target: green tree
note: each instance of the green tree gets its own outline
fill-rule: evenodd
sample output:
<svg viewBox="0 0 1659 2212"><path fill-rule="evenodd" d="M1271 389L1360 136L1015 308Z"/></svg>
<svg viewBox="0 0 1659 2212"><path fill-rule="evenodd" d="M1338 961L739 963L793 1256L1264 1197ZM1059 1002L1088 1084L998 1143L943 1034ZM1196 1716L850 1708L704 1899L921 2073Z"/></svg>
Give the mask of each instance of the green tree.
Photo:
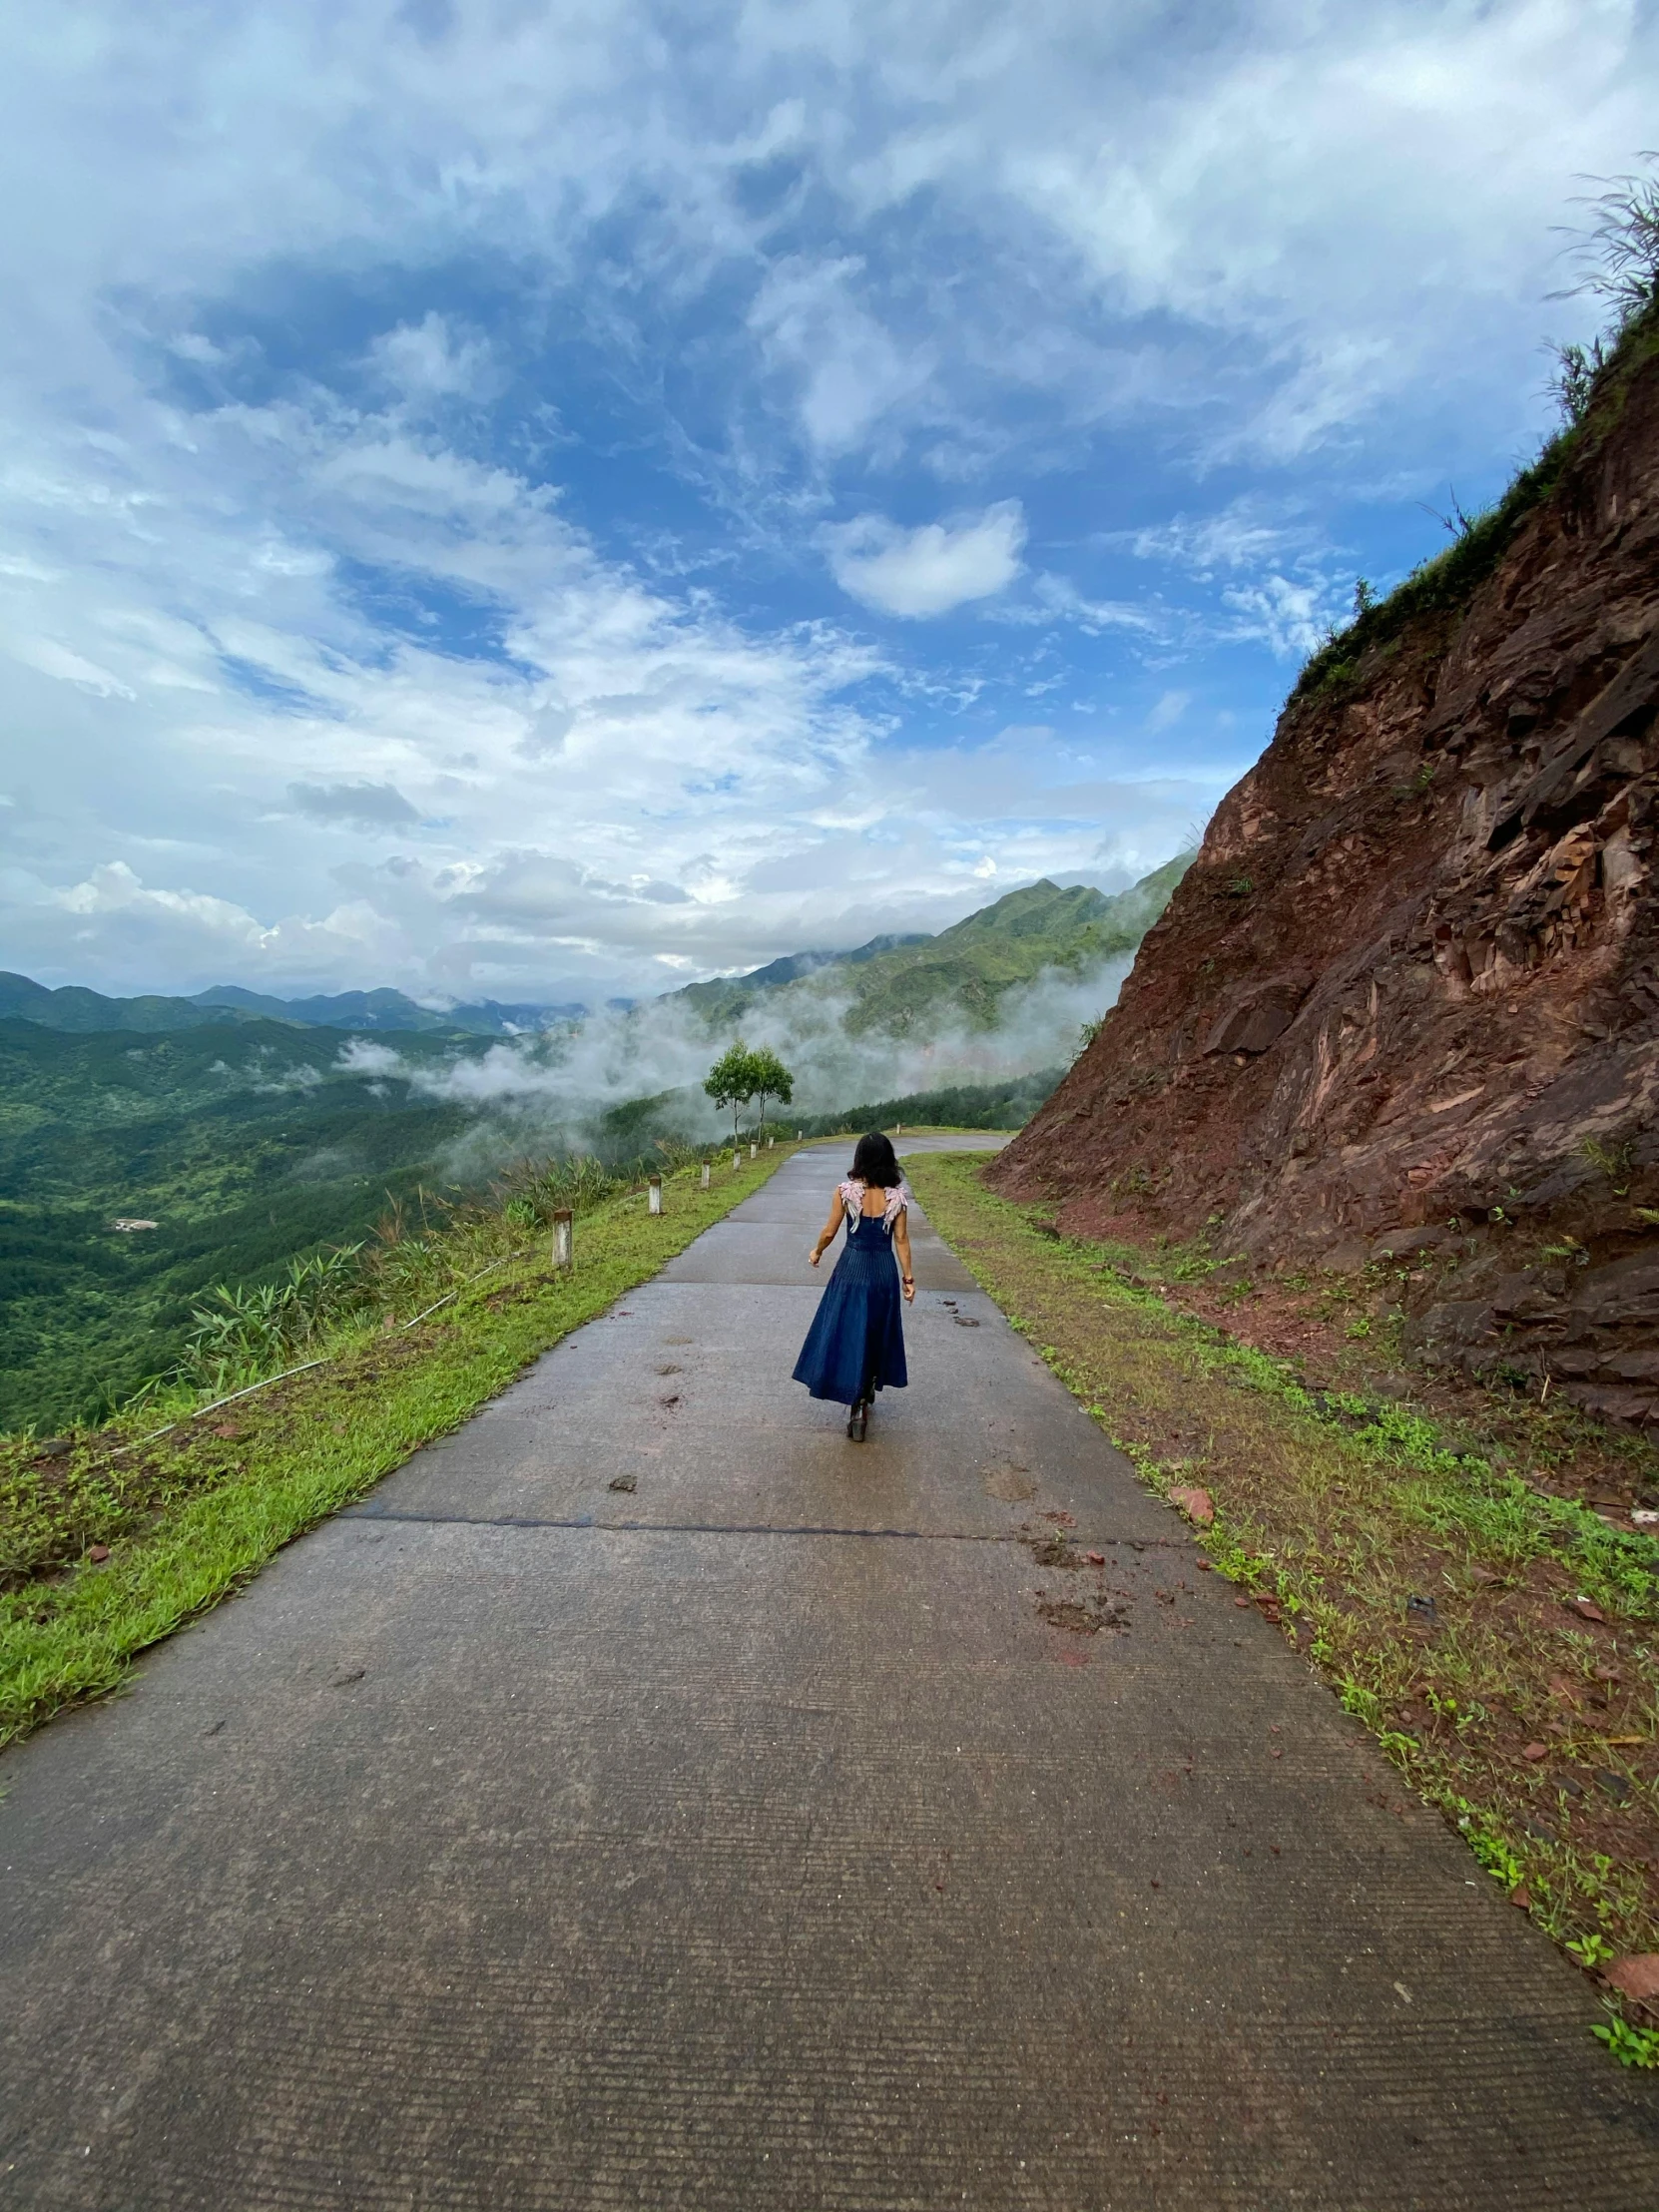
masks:
<svg viewBox="0 0 1659 2212"><path fill-rule="evenodd" d="M731 1108L734 1115L734 1145L738 1140L738 1112L756 1093L758 1086L756 1068L757 1057L739 1037L712 1067L704 1085L705 1090L719 1109Z"/></svg>
<svg viewBox="0 0 1659 2212"><path fill-rule="evenodd" d="M762 1048L750 1055L753 1088L760 1100L761 1112L760 1117L763 1128L766 1120L766 1106L769 1098L788 1105L793 1100L793 1074L771 1048Z"/></svg>

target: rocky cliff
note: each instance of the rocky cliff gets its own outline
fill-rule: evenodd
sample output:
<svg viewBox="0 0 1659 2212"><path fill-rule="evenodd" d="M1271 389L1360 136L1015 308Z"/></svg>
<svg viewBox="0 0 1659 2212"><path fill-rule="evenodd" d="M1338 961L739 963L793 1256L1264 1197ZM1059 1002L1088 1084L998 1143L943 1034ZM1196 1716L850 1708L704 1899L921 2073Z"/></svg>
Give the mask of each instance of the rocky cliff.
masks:
<svg viewBox="0 0 1659 2212"><path fill-rule="evenodd" d="M1473 532L1334 643L1305 673L1262 760L1228 797L1096 1041L993 1172L1009 1194L1056 1200L1065 1227L1137 1237L1201 1235L1264 1266L1399 1261L1410 1338L1427 1358L1559 1387L1598 1412L1659 1425L1659 894L1653 877L1659 803L1659 340L1649 317L1599 379L1590 412Z"/></svg>

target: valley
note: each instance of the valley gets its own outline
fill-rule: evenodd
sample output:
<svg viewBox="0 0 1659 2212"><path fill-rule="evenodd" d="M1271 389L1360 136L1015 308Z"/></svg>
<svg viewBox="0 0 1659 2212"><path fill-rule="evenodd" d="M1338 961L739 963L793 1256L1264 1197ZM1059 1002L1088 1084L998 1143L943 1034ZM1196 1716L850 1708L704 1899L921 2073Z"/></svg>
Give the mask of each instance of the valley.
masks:
<svg viewBox="0 0 1659 2212"><path fill-rule="evenodd" d="M798 1076L789 1125L822 1134L853 1122L1017 1127L1046 1096L1187 862L1180 857L1121 895L1043 882L1009 894L938 935L867 946L848 955L807 954L630 1007L458 1006L450 1018L387 990L287 1001L225 986L190 998L120 998L0 976L0 1429L46 1429L106 1414L176 1361L196 1308L214 1285L271 1282L295 1258L368 1239L389 1209L433 1217L523 1159L583 1155L613 1174L661 1165L664 1146L715 1144L723 1126L700 1087L708 1063L734 1034L776 1044ZM154 1228L117 1231L117 1219L154 1221Z"/></svg>

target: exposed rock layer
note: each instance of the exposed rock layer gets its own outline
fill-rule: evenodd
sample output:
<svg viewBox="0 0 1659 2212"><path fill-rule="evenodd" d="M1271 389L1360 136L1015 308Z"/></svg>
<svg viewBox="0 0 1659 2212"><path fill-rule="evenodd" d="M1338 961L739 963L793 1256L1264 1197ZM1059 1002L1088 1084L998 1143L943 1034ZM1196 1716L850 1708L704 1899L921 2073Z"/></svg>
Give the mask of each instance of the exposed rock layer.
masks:
<svg viewBox="0 0 1659 2212"><path fill-rule="evenodd" d="M1659 898L1652 875L1659 809L1659 358L1628 365L1601 401L1549 498L1520 525L1495 569L1465 605L1425 614L1335 680L1292 698L1267 754L1228 797L1096 1041L993 1172L1006 1191L1058 1199L1066 1226L1190 1237L1204 1230L1255 1260L1353 1266L1390 1254L1417 1267L1406 1296L1416 1342L1430 1356L1554 1381L1583 1403L1626 1420L1659 1420Z"/></svg>

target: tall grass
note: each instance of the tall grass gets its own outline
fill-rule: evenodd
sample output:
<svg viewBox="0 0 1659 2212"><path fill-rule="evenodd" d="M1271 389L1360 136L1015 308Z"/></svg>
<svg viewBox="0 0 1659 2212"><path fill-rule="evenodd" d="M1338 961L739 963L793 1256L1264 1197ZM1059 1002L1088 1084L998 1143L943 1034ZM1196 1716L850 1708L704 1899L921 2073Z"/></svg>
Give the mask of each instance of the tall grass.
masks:
<svg viewBox="0 0 1659 2212"><path fill-rule="evenodd" d="M423 1190L409 1203L394 1199L366 1241L292 1259L275 1282L247 1285L216 1284L192 1314L193 1326L177 1368L140 1396L150 1403L169 1388L215 1397L246 1387L372 1327L395 1328L480 1273L533 1246L561 1208L583 1215L641 1185L650 1163L643 1159L612 1168L590 1154L524 1158L503 1171L482 1197L461 1201ZM655 1147L663 1168L672 1173L702 1157L695 1148L667 1139Z"/></svg>
<svg viewBox="0 0 1659 2212"><path fill-rule="evenodd" d="M1659 300L1659 175L1644 175L1631 174L1605 181L1608 189L1589 203L1595 219L1578 237L1576 251L1583 275L1570 290L1602 298L1613 308L1609 334L1616 342ZM1648 152L1640 158L1653 165L1659 156Z"/></svg>

